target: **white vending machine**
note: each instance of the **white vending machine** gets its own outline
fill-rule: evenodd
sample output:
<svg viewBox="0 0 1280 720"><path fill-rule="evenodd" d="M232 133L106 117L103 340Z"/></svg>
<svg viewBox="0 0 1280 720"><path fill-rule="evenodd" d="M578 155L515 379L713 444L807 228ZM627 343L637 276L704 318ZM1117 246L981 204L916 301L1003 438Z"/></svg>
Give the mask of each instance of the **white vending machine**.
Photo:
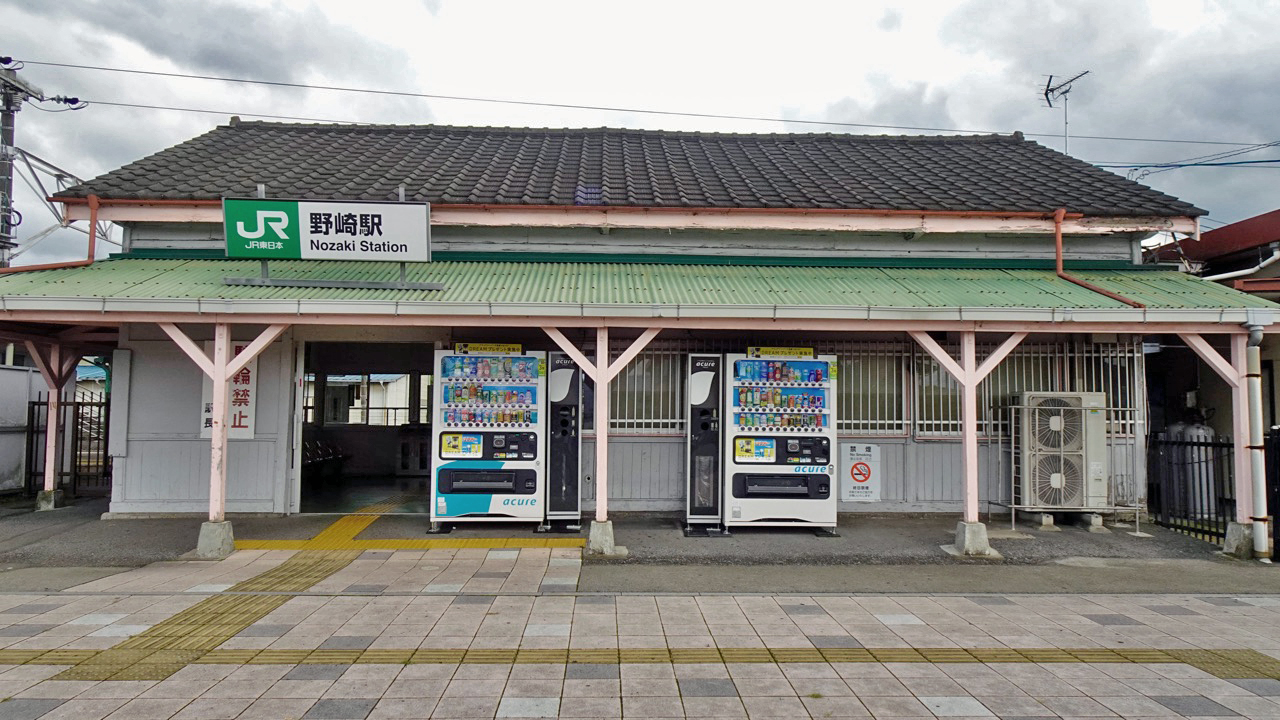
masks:
<svg viewBox="0 0 1280 720"><path fill-rule="evenodd" d="M438 350L435 354L436 381L433 385L434 414L432 445L434 456L430 519L432 523L514 521L540 522L545 518L546 445L545 422L546 355L542 352L523 352L519 345L460 343L451 350Z"/></svg>
<svg viewBox="0 0 1280 720"><path fill-rule="evenodd" d="M746 354L727 354L726 361L729 376L725 386L725 406L728 410L728 426L724 434L724 521L726 526L797 526L835 528L837 517L836 358L832 355L817 356L810 348L750 348Z"/></svg>

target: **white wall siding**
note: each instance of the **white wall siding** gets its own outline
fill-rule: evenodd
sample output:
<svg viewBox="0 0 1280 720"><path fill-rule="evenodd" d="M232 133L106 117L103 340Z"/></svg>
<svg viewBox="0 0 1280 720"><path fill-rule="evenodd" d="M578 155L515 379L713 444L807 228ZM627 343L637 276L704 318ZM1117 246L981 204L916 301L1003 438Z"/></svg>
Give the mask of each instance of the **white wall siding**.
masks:
<svg viewBox="0 0 1280 720"><path fill-rule="evenodd" d="M27 415L29 403L37 392L45 390L45 384L37 370L30 368L0 366L0 492L18 490L25 486L25 475Z"/></svg>
<svg viewBox="0 0 1280 720"><path fill-rule="evenodd" d="M116 459L111 512L204 512L208 510L210 439L200 437L203 374L172 341L128 341L132 357L127 407L128 417L127 456ZM227 512L286 512L285 495L281 490L287 482L288 401L292 386L290 374L283 371L292 361L291 343L277 341L259 356L257 368L255 436L254 440L229 440ZM235 340L249 339L236 332Z"/></svg>

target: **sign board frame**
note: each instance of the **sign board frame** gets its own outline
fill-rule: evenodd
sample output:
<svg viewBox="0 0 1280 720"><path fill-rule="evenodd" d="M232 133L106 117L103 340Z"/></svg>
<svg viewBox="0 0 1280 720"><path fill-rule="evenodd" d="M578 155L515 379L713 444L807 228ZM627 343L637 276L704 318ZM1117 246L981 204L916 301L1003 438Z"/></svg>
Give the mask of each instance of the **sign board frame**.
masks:
<svg viewBox="0 0 1280 720"><path fill-rule="evenodd" d="M225 248L228 258L265 260L284 259L315 259L396 262L431 262L430 202L360 201L248 198L224 198L222 202ZM393 218L395 225L385 234L387 221Z"/></svg>

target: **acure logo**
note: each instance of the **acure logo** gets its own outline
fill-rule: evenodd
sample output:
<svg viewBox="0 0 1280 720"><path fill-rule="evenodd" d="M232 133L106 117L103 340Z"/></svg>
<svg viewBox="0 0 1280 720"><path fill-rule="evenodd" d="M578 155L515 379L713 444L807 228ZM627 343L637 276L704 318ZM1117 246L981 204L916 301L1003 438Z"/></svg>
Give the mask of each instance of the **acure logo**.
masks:
<svg viewBox="0 0 1280 720"><path fill-rule="evenodd" d="M289 239L284 231L288 225L289 215L283 211L269 210L256 210L257 225L253 231L247 229L244 222L239 220L236 224L237 231L243 238L254 239L263 237L268 227L282 240Z"/></svg>

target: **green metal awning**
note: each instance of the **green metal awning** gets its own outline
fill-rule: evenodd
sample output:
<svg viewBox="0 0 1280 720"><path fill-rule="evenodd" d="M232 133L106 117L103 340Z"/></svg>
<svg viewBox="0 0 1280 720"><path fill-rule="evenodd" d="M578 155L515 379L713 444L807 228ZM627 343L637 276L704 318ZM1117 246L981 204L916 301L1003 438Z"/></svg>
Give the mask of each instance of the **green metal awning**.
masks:
<svg viewBox="0 0 1280 720"><path fill-rule="evenodd" d="M1142 311L1056 277L1051 269L816 267L587 262L434 262L408 265L407 281L443 283L442 291L289 287L227 286L222 279L258 275L259 263L244 260L118 258L86 266L0 276L0 310L91 309L105 311L290 312L524 315L528 314L733 317L891 317L895 310L914 317L923 312L944 314L985 309L1001 317L1036 311L1098 311L1099 316L1132 317L1135 312L1208 320L1226 310L1277 309L1280 305L1172 270L1073 270L1075 276L1144 304ZM398 263L278 260L269 264L272 278L392 282L400 279Z"/></svg>

